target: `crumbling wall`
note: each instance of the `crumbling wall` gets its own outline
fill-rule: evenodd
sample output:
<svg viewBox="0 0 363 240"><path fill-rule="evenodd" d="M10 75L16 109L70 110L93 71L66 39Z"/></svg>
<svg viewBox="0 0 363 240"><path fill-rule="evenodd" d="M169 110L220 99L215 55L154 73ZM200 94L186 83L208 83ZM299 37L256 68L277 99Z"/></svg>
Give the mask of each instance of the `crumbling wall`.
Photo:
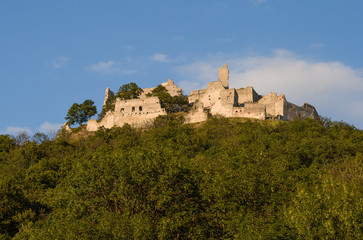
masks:
<svg viewBox="0 0 363 240"><path fill-rule="evenodd" d="M266 118L266 108L264 105L256 103L245 103L244 107L234 107L233 110L233 117L237 117L250 118L254 119L265 120Z"/></svg>
<svg viewBox="0 0 363 240"><path fill-rule="evenodd" d="M290 121L298 119L306 119L304 118L318 119L319 117L315 108L311 105L307 103L305 103L300 107L296 105L289 102L288 101L284 108L285 114L283 118L283 120Z"/></svg>
<svg viewBox="0 0 363 240"><path fill-rule="evenodd" d="M270 93L267 95L262 97L258 102L260 104L264 105L266 108L266 117L271 117L271 118L279 116L284 116L284 107L286 103L285 95L281 94L283 95L276 96L278 95L275 93Z"/></svg>
<svg viewBox="0 0 363 240"><path fill-rule="evenodd" d="M254 87L249 86L248 87L239 89L236 89L236 90L238 97L238 105L242 105L245 103L257 102L259 100L259 96L258 95L253 88Z"/></svg>
<svg viewBox="0 0 363 240"><path fill-rule="evenodd" d="M165 87L168 92L171 96L176 96L181 94L182 92L181 88L176 85L173 80L169 78L167 82L164 82L160 84ZM143 99L147 98L147 95L152 93L152 91L157 87L154 87L150 88L145 88L144 87L143 92L139 97L139 99Z"/></svg>
<svg viewBox="0 0 363 240"><path fill-rule="evenodd" d="M93 120L88 121L87 126L87 131L97 131L98 127L102 126L106 128L111 128L114 126L118 126L122 127L126 123L136 127L144 126L154 120L158 116L167 114L165 109L161 107L160 101L158 97L146 97L142 99L121 100L120 98L116 98L115 106L115 110L107 112L106 114L100 122Z"/></svg>
<svg viewBox="0 0 363 240"><path fill-rule="evenodd" d="M191 91L190 96L189 94L188 99L189 103L193 103L197 101L198 99L199 101L204 94L205 94L206 90L207 89L203 89L199 90Z"/></svg>
<svg viewBox="0 0 363 240"><path fill-rule="evenodd" d="M161 85L165 87L170 95L173 96L177 96L181 94L182 92L181 88L176 85L173 80L169 78L167 82L162 83Z"/></svg>
<svg viewBox="0 0 363 240"><path fill-rule="evenodd" d="M218 81L222 83L222 86L226 89L230 88L229 87L229 74L228 65L226 64L221 68L219 68L219 74Z"/></svg>
<svg viewBox="0 0 363 240"><path fill-rule="evenodd" d="M196 101L188 113L185 117L185 123L193 123L206 121L209 117L210 113L209 115L208 110L204 109L203 104L202 102Z"/></svg>
<svg viewBox="0 0 363 240"><path fill-rule="evenodd" d="M105 96L103 106L105 106L108 99L112 96L114 96L114 92L109 89L111 88L107 87L105 92Z"/></svg>
<svg viewBox="0 0 363 240"><path fill-rule="evenodd" d="M226 117L232 117L233 111L233 107L236 106L237 100L237 94L235 90L236 89L224 89L220 91L218 95L218 99L215 101L213 106L211 106L210 111L212 115L220 114Z"/></svg>
<svg viewBox="0 0 363 240"><path fill-rule="evenodd" d="M310 118L317 119L318 115L314 107L306 103L301 107L288 102L283 94L278 96L276 93L270 93L265 96L260 97L251 86L239 89L229 89L229 73L228 66L226 65L219 69L218 81L209 82L206 89L192 91L188 97L189 103L194 104L192 108L185 118L187 123L199 122L207 120L210 115L221 115L227 117L238 117L251 118L263 120L267 118L276 118L289 121L299 118ZM146 96L156 88L145 88L143 93L136 99L126 100L116 99L114 112L108 111L100 123L94 120L90 120L87 125L88 131L96 131L100 125L109 128L116 126L121 126L126 123L139 127L149 123L154 120L157 116L167 114L165 109L161 107L160 100L156 97L150 97ZM175 96L181 94L181 90L170 78L168 81L160 84L166 88L171 96ZM112 93L107 87L105 95L105 103Z"/></svg>
<svg viewBox="0 0 363 240"><path fill-rule="evenodd" d="M153 112L162 112L161 104L159 98L157 97L151 96L153 97L147 97L143 99L138 99L122 100L119 98L116 99L115 108L115 112L118 112L126 116L129 115L134 115L147 114Z"/></svg>

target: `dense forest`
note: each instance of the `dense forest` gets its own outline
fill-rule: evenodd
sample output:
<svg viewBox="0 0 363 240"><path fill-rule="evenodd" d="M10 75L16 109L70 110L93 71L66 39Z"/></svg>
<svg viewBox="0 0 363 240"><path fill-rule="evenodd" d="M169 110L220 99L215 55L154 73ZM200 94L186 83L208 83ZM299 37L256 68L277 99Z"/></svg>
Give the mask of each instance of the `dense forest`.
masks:
<svg viewBox="0 0 363 240"><path fill-rule="evenodd" d="M170 115L157 118L152 126L145 129L135 129L128 125L121 128L101 129L92 134L85 132L81 126L71 133L61 132L55 140L49 140L41 135L32 140L0 135L0 239L363 239L363 131L343 122L300 120L291 122L273 121L255 121L215 117L201 124L182 124L183 118L177 115Z"/></svg>

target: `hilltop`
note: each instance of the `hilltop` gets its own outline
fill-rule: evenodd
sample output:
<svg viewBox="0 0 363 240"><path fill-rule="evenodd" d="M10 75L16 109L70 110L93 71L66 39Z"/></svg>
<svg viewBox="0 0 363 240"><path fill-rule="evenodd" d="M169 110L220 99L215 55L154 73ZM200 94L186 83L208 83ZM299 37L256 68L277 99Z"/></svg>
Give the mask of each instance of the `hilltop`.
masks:
<svg viewBox="0 0 363 240"><path fill-rule="evenodd" d="M363 189L363 131L341 122L315 121L310 119L291 121L240 121L236 118L213 117L195 126L191 124L183 124L178 115L159 116L147 129L135 128L125 123L123 127L101 128L93 133L73 138L66 132L53 141L38 143L29 141L18 146L10 137L2 135L0 141L0 238L5 239L205 239L362 239Z"/></svg>
<svg viewBox="0 0 363 240"><path fill-rule="evenodd" d="M148 88L140 89L135 83L127 84L120 88L127 95L117 95L107 87L103 107L102 116L97 120L93 119L87 122L87 131L95 131L100 127L111 128L115 126L121 127L125 124L129 124L134 127L144 127L152 122L159 116L167 115L176 112L184 112L185 123L190 123L203 122L214 116L219 115L225 117L231 117L255 119L263 120L268 119L277 119L285 121L289 121L308 118L315 119L319 118L317 111L311 104L304 103L301 107L287 101L284 94L278 95L274 92L261 96L250 86L243 88L237 89L229 87L229 72L227 64L219 69L218 81L210 81L206 89L191 91L189 96L183 95L181 89L171 79L154 88ZM137 95L131 92L137 90Z"/></svg>

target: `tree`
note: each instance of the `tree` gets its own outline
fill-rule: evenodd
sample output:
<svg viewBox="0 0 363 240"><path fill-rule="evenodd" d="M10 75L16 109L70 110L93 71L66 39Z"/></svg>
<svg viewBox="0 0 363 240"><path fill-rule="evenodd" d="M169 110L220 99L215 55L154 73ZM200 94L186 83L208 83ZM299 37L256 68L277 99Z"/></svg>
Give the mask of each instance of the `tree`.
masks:
<svg viewBox="0 0 363 240"><path fill-rule="evenodd" d="M168 91L164 86L160 85L158 85L154 90L153 88L152 92L147 94L147 96L154 96L158 97L161 101L161 103L162 107L166 108L167 112L170 113L178 112L183 111L187 111L189 110L188 105L188 98L187 96L182 94L182 92L180 95L172 96L168 93Z"/></svg>
<svg viewBox="0 0 363 240"><path fill-rule="evenodd" d="M76 123L81 124L87 121L98 112L96 106L94 106L94 101L87 99L82 104L74 103L69 110L66 117L65 118L71 126L72 125Z"/></svg>
<svg viewBox="0 0 363 240"><path fill-rule="evenodd" d="M3 152L9 152L10 149L15 146L15 140L8 135L0 135L0 153Z"/></svg>
<svg viewBox="0 0 363 240"><path fill-rule="evenodd" d="M46 141L49 141L49 137L46 134L38 132L37 133L36 132L32 138L32 140L36 142L38 144L40 144Z"/></svg>
<svg viewBox="0 0 363 240"><path fill-rule="evenodd" d="M139 98L137 97L142 94L143 90L135 83L131 82L132 83L125 84L120 87L118 92L116 93L116 97L118 97L124 100Z"/></svg>
<svg viewBox="0 0 363 240"><path fill-rule="evenodd" d="M14 137L14 139L17 145L23 145L30 140L30 136L24 131L20 132L19 132L17 136Z"/></svg>

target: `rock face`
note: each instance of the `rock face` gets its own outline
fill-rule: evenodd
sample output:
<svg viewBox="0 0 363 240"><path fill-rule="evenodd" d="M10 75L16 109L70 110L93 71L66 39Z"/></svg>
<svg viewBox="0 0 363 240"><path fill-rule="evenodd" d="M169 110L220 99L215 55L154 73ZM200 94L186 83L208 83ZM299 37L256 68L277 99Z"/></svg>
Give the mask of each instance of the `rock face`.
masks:
<svg viewBox="0 0 363 240"><path fill-rule="evenodd" d="M196 90L191 92L188 98L189 102L192 107L185 117L187 123L201 122L207 120L210 116L217 115L221 115L227 117L238 117L264 120L265 119L274 118L289 121L299 118L308 118L317 119L318 115L315 109L312 105L305 103L300 107L288 102L283 94L278 96L276 93L271 93L264 96L259 96L251 86L239 89L229 88L229 71L226 63L219 71L218 81L213 82L209 82L206 89ZM88 121L87 126L87 131L95 131L100 127L110 128L114 126L122 126L126 123L136 127L142 127L153 121L158 115L167 115L166 110L162 108L160 100L156 97L147 95L155 88L146 88L138 99L124 100L117 98L115 104L115 110L107 112L105 117L99 122L92 120ZM160 84L166 88L171 96L175 96L181 94L181 90L170 78L168 81ZM113 92L108 88L106 90L104 104L106 104L107 100Z"/></svg>

